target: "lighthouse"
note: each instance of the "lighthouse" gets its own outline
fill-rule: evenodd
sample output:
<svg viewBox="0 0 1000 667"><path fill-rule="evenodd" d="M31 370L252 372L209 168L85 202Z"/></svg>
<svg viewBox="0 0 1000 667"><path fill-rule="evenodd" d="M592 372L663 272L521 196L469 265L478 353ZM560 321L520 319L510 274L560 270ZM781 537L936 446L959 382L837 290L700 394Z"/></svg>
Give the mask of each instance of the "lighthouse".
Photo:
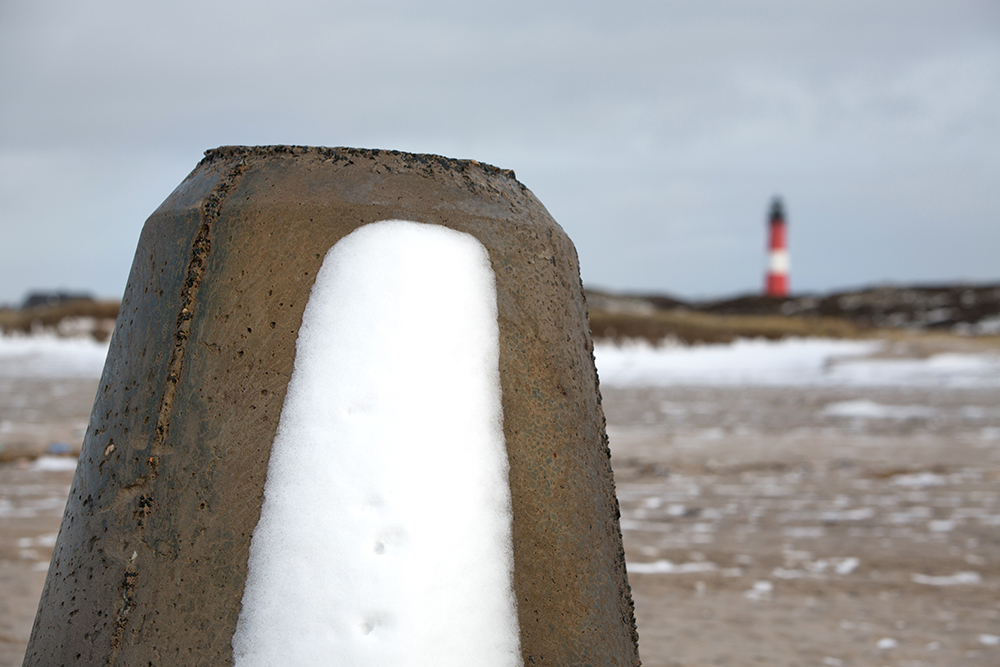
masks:
<svg viewBox="0 0 1000 667"><path fill-rule="evenodd" d="M787 233L783 207L780 197L775 197L772 202L769 219L769 261L765 284L765 296L783 298L788 296L789 288L789 257L787 247Z"/></svg>

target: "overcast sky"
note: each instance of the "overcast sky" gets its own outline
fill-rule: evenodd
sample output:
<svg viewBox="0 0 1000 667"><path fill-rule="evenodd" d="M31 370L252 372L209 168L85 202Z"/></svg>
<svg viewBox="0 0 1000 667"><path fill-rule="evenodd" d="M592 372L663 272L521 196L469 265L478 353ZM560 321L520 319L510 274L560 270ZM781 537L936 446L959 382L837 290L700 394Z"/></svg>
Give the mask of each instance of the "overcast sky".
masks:
<svg viewBox="0 0 1000 667"><path fill-rule="evenodd" d="M397 149L474 159L513 169L575 241L587 285L708 297L758 291L764 281L767 204L776 193L784 197L788 213L793 292L818 291L883 282L1000 281L1000 2L993 0L552 1L456 2L289 0L271 2L207 0L148 3L120 0L1 0L0 5L0 302L18 303L28 289L64 287L120 297L143 222L194 167L205 149L228 144L297 144Z"/></svg>

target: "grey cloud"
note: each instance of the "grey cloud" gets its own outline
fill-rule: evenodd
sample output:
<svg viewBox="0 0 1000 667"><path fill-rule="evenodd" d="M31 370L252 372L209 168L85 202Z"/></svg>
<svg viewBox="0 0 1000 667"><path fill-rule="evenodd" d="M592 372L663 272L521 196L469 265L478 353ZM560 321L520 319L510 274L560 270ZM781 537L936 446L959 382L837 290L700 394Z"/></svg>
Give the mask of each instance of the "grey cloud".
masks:
<svg viewBox="0 0 1000 667"><path fill-rule="evenodd" d="M151 6L122 2L44 1L0 6L0 229L7 242L0 251L0 301L17 299L26 288L57 284L120 293L141 223L209 147L230 143L296 143L385 147L471 157L511 168L535 191L578 244L586 281L614 287L712 294L758 289L763 267L763 216L770 195L781 192L790 206L794 288L820 289L880 280L998 279L1000 270L984 247L999 247L1000 131L993 117L1000 106L1000 10L994 2L897 1L871 2L452 2L179 2Z"/></svg>

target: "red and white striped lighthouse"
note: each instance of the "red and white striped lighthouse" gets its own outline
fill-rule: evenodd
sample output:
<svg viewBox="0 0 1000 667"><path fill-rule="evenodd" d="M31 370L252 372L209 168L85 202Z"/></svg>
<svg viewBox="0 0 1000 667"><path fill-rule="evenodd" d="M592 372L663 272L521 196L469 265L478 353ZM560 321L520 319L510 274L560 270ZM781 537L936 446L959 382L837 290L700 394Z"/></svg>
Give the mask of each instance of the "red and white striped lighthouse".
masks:
<svg viewBox="0 0 1000 667"><path fill-rule="evenodd" d="M769 225L769 260L768 271L766 276L765 295L772 297L787 297L789 290L789 258L787 246L787 235L783 207L780 198L775 197L771 207Z"/></svg>

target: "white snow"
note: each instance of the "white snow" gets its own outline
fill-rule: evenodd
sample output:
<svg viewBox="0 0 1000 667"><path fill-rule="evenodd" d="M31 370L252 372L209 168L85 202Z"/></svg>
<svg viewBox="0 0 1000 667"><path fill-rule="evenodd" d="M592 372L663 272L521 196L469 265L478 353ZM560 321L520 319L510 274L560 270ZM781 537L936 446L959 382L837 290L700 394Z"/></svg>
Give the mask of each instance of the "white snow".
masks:
<svg viewBox="0 0 1000 667"><path fill-rule="evenodd" d="M947 478L939 474L928 472L918 472L920 473L903 474L897 475L892 478L893 485L921 488L931 486L941 486L947 484Z"/></svg>
<svg viewBox="0 0 1000 667"><path fill-rule="evenodd" d="M72 471L76 469L78 461L77 457L63 457L41 456L32 463L32 469L39 471Z"/></svg>
<svg viewBox="0 0 1000 667"><path fill-rule="evenodd" d="M344 664L359 667L379 665L520 665L519 632L512 582L511 514L498 366L499 344L494 277L486 250L471 236L439 226L403 221L385 221L363 226L337 243L327 254L306 307L296 349L295 364L271 454L260 521L253 534L243 606L232 642L236 666Z"/></svg>
<svg viewBox="0 0 1000 667"><path fill-rule="evenodd" d="M808 576L816 578L823 578L825 572L829 570L832 565L836 574L842 576L850 575L860 564L860 559L853 557L839 558L823 559L804 563L806 570L782 567L776 568L772 571L772 576L781 579L795 579Z"/></svg>
<svg viewBox="0 0 1000 667"><path fill-rule="evenodd" d="M798 527L791 527L782 529L782 534L786 537L800 539L817 539L825 536L825 528L817 526L802 526Z"/></svg>
<svg viewBox="0 0 1000 667"><path fill-rule="evenodd" d="M954 520L936 520L928 522L928 529L932 532L950 532L956 527L956 523Z"/></svg>
<svg viewBox="0 0 1000 667"><path fill-rule="evenodd" d="M934 355L924 359L878 359L856 360L840 365L834 375L836 383L860 386L910 386L948 388L1000 388L1000 355L990 354L947 353Z"/></svg>
<svg viewBox="0 0 1000 667"><path fill-rule="evenodd" d="M53 335L39 335L25 336L0 334L0 377L11 378L99 378L103 369L109 346L107 342L102 343L88 338L60 338Z"/></svg>
<svg viewBox="0 0 1000 667"><path fill-rule="evenodd" d="M860 563L859 559L855 557L847 557L839 561L835 566L835 570L838 575L846 576L854 571Z"/></svg>
<svg viewBox="0 0 1000 667"><path fill-rule="evenodd" d="M677 564L669 560L664 559L648 563L627 563L626 570L630 573L655 574L678 574L701 573L714 571L718 569L716 564L704 561L695 561Z"/></svg>
<svg viewBox="0 0 1000 667"><path fill-rule="evenodd" d="M934 416L936 411L932 407L921 405L885 405L869 400L850 400L828 404L821 412L826 415L862 419L884 419L905 420L917 418L928 418Z"/></svg>
<svg viewBox="0 0 1000 667"><path fill-rule="evenodd" d="M795 579L803 577L807 575L804 571L796 569L788 569L779 567L774 569L771 574L774 577L780 579Z"/></svg>
<svg viewBox="0 0 1000 667"><path fill-rule="evenodd" d="M838 386L901 386L973 388L1000 388L1000 354L942 354L923 359L888 359L871 357L883 347L881 342L816 339L787 339L779 341L741 339L729 344L655 347L643 342L630 342L620 346L612 343L597 343L595 355L602 385L615 386L742 385L791 386L815 385ZM0 377L99 377L109 345L84 338L61 338L44 334L29 336L0 336ZM933 410L926 406L889 406L867 401L847 401L828 405L824 413L834 416L880 419L908 419L934 416Z"/></svg>
<svg viewBox="0 0 1000 667"><path fill-rule="evenodd" d="M871 357L884 345L877 341L863 341L791 338L778 341L741 339L728 344L656 347L643 342L632 342L624 344L598 343L595 347L595 356L601 383L608 386L747 385L782 386L902 386L976 388L1000 387L1000 354L942 354L923 359L889 359ZM914 416L927 416L921 406L896 406L909 408L907 413L893 412L891 407L875 405L880 417L907 418ZM838 408L842 410L870 411L872 406L856 405Z"/></svg>
<svg viewBox="0 0 1000 667"><path fill-rule="evenodd" d="M748 599L755 602L764 601L769 601L774 588L773 583L766 580L759 581L756 581L749 590L744 592L744 596Z"/></svg>
<svg viewBox="0 0 1000 667"><path fill-rule="evenodd" d="M937 586L966 585L973 585L980 584L982 580L981 575L974 571L961 571L949 576L933 576L916 573L911 576L912 581L919 584Z"/></svg>
<svg viewBox="0 0 1000 667"><path fill-rule="evenodd" d="M57 540L58 534L55 533L37 536L32 538L18 538L16 541L18 548L45 547L53 547Z"/></svg>
<svg viewBox="0 0 1000 667"><path fill-rule="evenodd" d="M1000 316L982 319L974 327L974 331L981 335L995 335L1000 334Z"/></svg>
<svg viewBox="0 0 1000 667"><path fill-rule="evenodd" d="M811 511L803 511L783 512L776 517L779 523L799 521L820 521L824 523L837 523L845 521L863 521L872 518L875 514L875 509L868 507L850 509Z"/></svg>
<svg viewBox="0 0 1000 667"><path fill-rule="evenodd" d="M829 371L827 367L834 358L869 354L878 348L878 343L868 342L814 339L790 339L782 341L750 340L743 339L730 344L657 347L641 342L626 343L620 346L608 342L595 345L595 357L602 384L628 386L713 385L765 384L770 385L797 384L821 381Z"/></svg>

